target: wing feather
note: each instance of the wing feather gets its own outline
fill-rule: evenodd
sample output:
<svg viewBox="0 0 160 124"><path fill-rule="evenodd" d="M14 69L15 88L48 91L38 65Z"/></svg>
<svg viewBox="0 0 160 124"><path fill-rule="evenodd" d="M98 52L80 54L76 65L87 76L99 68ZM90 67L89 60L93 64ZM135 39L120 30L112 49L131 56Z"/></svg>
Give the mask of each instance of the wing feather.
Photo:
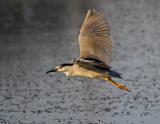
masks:
<svg viewBox="0 0 160 124"><path fill-rule="evenodd" d="M105 20L103 16L103 15L98 12L94 10L89 10L86 16L81 28L79 37L80 53L80 58L84 58L83 59L87 58L91 58L99 60L107 64L111 61L112 55L112 43L110 37L110 32L108 24Z"/></svg>

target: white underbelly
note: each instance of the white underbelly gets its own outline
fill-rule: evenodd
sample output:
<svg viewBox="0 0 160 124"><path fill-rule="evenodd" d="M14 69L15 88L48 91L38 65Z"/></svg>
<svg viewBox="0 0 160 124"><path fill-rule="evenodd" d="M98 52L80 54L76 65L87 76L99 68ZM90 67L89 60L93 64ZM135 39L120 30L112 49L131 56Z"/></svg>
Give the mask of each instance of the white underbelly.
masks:
<svg viewBox="0 0 160 124"><path fill-rule="evenodd" d="M94 78L98 78L102 76L104 74L101 74L97 72L92 71L84 68L79 67L75 67L77 68L73 70L75 71L68 72L67 71L66 76L74 76L81 77Z"/></svg>

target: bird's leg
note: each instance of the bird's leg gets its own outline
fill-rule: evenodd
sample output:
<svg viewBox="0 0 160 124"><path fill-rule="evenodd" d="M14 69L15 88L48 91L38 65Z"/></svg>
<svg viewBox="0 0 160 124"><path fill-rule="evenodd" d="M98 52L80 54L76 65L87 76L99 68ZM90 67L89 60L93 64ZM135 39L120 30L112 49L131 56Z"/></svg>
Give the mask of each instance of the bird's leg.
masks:
<svg viewBox="0 0 160 124"><path fill-rule="evenodd" d="M109 77L103 77L103 79L107 81L111 84L120 89L127 91L129 91L129 89L123 85L114 81Z"/></svg>

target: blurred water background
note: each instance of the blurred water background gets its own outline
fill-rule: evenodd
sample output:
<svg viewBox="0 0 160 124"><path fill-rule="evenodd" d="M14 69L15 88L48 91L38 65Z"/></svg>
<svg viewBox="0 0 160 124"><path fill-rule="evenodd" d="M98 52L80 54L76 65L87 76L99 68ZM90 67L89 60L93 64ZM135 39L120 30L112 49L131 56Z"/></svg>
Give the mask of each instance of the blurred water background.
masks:
<svg viewBox="0 0 160 124"><path fill-rule="evenodd" d="M160 85L159 81L160 77L160 47L160 0L86 0L27 0L4 0L0 2L0 124L88 124L159 124L160 118ZM103 13L111 28L111 34L113 42L113 60L111 64L115 70L123 74L123 79L114 79L127 86L132 92L128 93L120 90L100 80L94 80L78 78L72 78L69 80L62 74L45 75L45 71L64 62L70 62L72 58L79 56L78 36L80 27L86 14L89 9L95 9Z"/></svg>

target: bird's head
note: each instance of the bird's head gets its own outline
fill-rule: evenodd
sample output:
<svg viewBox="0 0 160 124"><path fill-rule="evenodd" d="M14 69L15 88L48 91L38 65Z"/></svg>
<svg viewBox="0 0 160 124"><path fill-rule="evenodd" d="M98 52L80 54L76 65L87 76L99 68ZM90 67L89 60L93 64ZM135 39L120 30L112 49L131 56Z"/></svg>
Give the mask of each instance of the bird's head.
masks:
<svg viewBox="0 0 160 124"><path fill-rule="evenodd" d="M46 73L57 72L67 72L73 64L71 63L65 63L63 64L62 64L58 66L57 66L54 68L46 72Z"/></svg>

